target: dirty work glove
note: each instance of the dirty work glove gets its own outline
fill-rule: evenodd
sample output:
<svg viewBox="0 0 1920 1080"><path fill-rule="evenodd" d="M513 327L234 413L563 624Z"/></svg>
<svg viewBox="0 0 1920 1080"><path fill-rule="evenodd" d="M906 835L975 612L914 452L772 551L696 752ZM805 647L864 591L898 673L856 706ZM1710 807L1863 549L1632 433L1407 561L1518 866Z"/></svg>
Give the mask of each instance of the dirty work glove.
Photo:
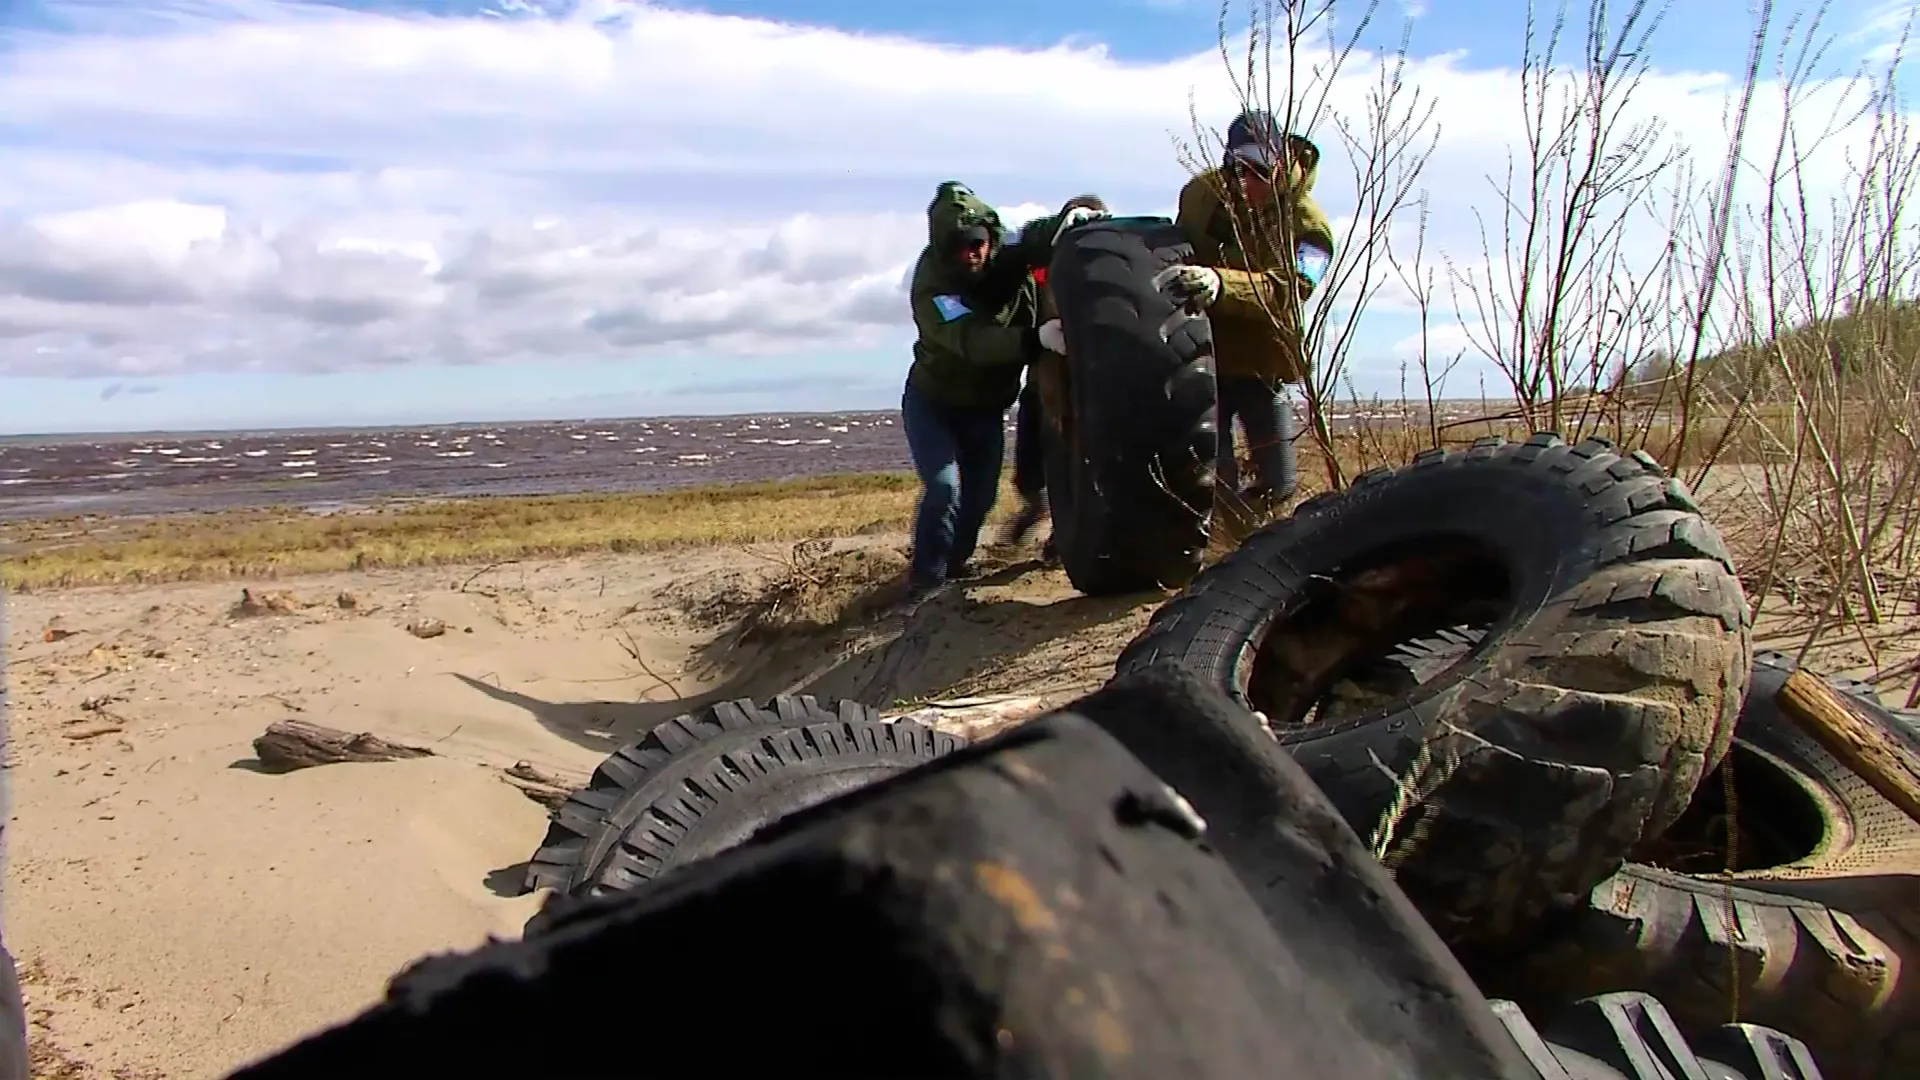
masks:
<svg viewBox="0 0 1920 1080"><path fill-rule="evenodd" d="M1153 280L1154 287L1163 292L1178 303L1196 305L1202 309L1211 307L1219 298L1222 288L1220 275L1210 267L1177 264L1159 273Z"/></svg>
<svg viewBox="0 0 1920 1080"><path fill-rule="evenodd" d="M1061 355L1065 355L1067 350L1061 323L1059 319L1052 319L1042 324L1038 329L1038 340L1040 345L1046 349Z"/></svg>
<svg viewBox="0 0 1920 1080"><path fill-rule="evenodd" d="M1061 215L1052 241L1056 246L1064 232L1077 225L1112 216L1108 212L1084 206L1076 206Z"/></svg>

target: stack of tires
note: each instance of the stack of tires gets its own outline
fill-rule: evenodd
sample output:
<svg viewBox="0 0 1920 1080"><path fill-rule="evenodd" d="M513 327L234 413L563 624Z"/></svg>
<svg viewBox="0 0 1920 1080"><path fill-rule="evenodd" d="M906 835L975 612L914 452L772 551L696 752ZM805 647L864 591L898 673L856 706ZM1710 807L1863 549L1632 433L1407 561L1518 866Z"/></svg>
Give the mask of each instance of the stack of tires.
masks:
<svg viewBox="0 0 1920 1080"><path fill-rule="evenodd" d="M1129 675L1060 713L779 819L752 838L614 895L554 901L548 922L524 939L421 961L395 977L382 1004L233 1075L238 1080L417 1075L556 1076L644 1073L653 1061L724 1059L726 1075L1133 1080L1282 1078L1520 1080L1816 1080L1822 1075L1802 1042L1767 1028L1722 1024L1689 1031L1646 994L1603 994L1547 1016L1487 999L1305 774L1241 707L1176 667ZM794 704L799 728L868 723L864 715L827 719ZM732 723L736 744L757 726L751 717ZM727 784L708 771L688 784Z"/></svg>
<svg viewBox="0 0 1920 1080"><path fill-rule="evenodd" d="M1324 790L1485 988L1541 1008L1608 991L1651 991L1686 1025L1742 1018L1804 1038L1830 1078L1920 1077L1920 824L1786 718L1776 698L1792 667L1783 656L1752 653L1748 607L1726 546L1682 485L1646 456L1540 434L1519 445L1489 438L1464 451L1427 451L1405 468L1375 471L1260 531L1161 609L1117 664L1121 674L1174 663L1263 716L1272 733ZM1851 710L1901 740L1909 722L1856 683L1839 685Z"/></svg>

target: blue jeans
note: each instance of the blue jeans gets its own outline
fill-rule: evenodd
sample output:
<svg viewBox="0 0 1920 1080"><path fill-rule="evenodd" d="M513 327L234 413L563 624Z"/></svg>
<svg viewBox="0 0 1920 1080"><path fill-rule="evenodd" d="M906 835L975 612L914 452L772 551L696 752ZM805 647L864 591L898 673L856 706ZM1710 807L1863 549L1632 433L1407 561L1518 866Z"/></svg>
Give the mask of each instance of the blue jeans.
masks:
<svg viewBox="0 0 1920 1080"><path fill-rule="evenodd" d="M979 533L996 501L1005 445L1004 410L950 406L927 398L909 379L902 396L903 424L915 470L924 488L914 523L911 575L915 586L934 586L961 572L977 545Z"/></svg>

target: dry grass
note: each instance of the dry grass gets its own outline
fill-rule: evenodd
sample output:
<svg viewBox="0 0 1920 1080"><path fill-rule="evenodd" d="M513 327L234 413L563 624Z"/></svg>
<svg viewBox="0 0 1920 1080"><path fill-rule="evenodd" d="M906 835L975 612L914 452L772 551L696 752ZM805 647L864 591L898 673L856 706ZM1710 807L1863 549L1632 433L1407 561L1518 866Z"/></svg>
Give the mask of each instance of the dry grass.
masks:
<svg viewBox="0 0 1920 1080"><path fill-rule="evenodd" d="M0 525L0 587L19 590L288 576L349 570L464 564L480 565L517 559L774 543L908 531L920 489L911 473L873 473L649 493L487 498L389 504L364 513L318 515L284 507L143 518L64 518ZM999 507L983 535L983 542L1014 504L1010 478L1003 482Z"/></svg>
<svg viewBox="0 0 1920 1080"><path fill-rule="evenodd" d="M492 498L396 505L365 513L320 516L292 510L253 510L140 519L62 519L0 527L5 560L0 566L0 584L19 590L103 584L255 578L357 569L497 561L598 552L638 552L687 547L786 541L906 529L918 489L911 475L871 474L656 493L522 498Z"/></svg>

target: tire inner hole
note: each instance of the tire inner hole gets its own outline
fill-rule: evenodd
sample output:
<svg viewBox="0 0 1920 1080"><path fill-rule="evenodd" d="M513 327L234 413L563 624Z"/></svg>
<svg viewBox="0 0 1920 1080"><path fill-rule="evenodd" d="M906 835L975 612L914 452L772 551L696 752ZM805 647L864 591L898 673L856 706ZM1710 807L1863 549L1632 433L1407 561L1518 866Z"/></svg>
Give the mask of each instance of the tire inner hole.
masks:
<svg viewBox="0 0 1920 1080"><path fill-rule="evenodd" d="M1265 714L1276 735L1295 735L1338 724L1347 725L1403 705L1418 687L1453 674L1476 655L1489 629L1511 612L1515 588L1506 563L1488 545L1470 538L1428 535L1410 544L1380 547L1312 581L1305 601L1278 615L1260 639L1248 671L1245 692L1250 705Z"/></svg>
<svg viewBox="0 0 1920 1080"><path fill-rule="evenodd" d="M1702 779L1690 804L1673 826L1632 856L1633 860L1676 872L1692 874L1762 870L1794 863L1815 853L1828 834L1823 809L1792 774L1781 768L1772 758L1737 740L1722 763ZM1726 773L1730 763L1735 797L1732 814L1728 813ZM1728 859L1729 824L1734 840L1732 865Z"/></svg>
<svg viewBox="0 0 1920 1080"><path fill-rule="evenodd" d="M1355 723L1406 705L1421 687L1456 672L1473 660L1491 629L1512 611L1512 580L1504 564L1483 546L1464 539L1426 540L1416 548L1380 549L1320 579L1310 598L1275 620L1260 642L1249 672L1246 695L1279 735L1309 734L1318 728ZM1817 800L1770 756L1736 740L1724 761L1702 779L1690 804L1674 825L1632 855L1634 861L1689 874L1754 871L1791 864L1811 856L1827 838L1826 816ZM1731 767L1734 784L1733 814L1728 813L1726 771ZM1729 821L1735 841L1729 861Z"/></svg>

